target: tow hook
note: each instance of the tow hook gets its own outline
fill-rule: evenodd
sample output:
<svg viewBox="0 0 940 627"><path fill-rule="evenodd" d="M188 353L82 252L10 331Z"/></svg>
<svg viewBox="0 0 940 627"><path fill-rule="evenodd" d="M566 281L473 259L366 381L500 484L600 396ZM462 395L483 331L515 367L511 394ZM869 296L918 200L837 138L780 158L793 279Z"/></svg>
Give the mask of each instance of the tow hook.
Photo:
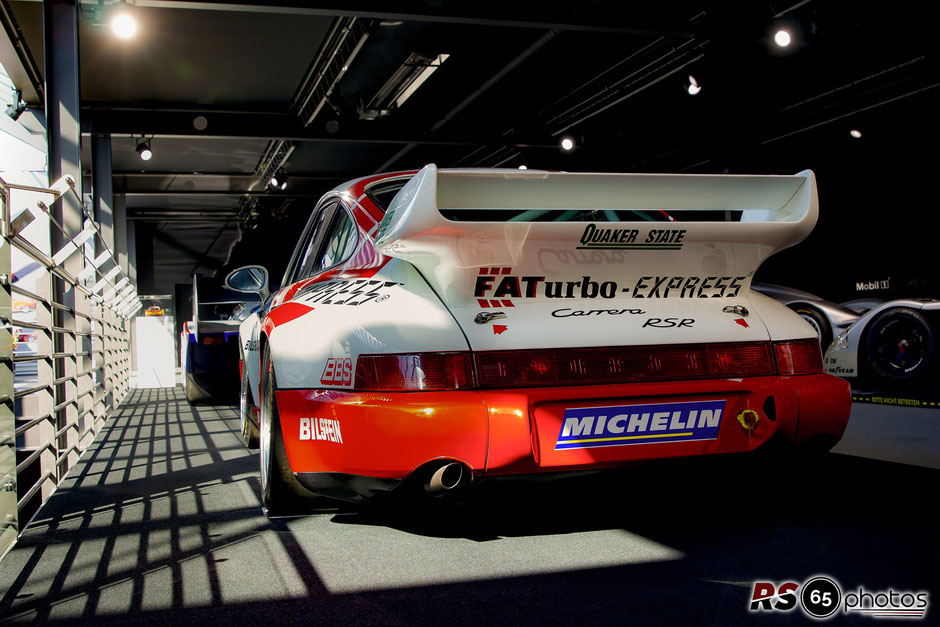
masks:
<svg viewBox="0 0 940 627"><path fill-rule="evenodd" d="M737 415L737 420L744 430L749 431L755 430L759 422L759 416L757 412L751 409L745 409Z"/></svg>

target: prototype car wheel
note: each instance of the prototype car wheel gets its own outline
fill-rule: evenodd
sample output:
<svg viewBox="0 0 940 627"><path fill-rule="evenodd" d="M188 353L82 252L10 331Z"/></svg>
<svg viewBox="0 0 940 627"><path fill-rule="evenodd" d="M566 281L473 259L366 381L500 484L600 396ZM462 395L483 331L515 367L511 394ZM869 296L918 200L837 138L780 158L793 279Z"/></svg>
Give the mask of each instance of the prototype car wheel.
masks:
<svg viewBox="0 0 940 627"><path fill-rule="evenodd" d="M250 402L250 396L248 374L247 369L242 361L242 372L239 399L239 406L240 428L241 436L244 443L248 448L256 448L258 445L258 428L252 417L252 408Z"/></svg>
<svg viewBox="0 0 940 627"><path fill-rule="evenodd" d="M929 323L923 315L915 310L906 308L889 309L876 316L869 326L866 336L865 344L868 362L875 374L887 379L898 382L912 381L924 375L928 369L933 355L935 339Z"/></svg>
<svg viewBox="0 0 940 627"><path fill-rule="evenodd" d="M816 332L820 342L823 354L831 343L833 338L831 325L824 314L814 307L802 304L794 304L789 307L794 311L813 327Z"/></svg>
<svg viewBox="0 0 940 627"><path fill-rule="evenodd" d="M299 485L294 476L289 464L283 439L274 391L275 377L269 346L265 346L262 363L261 382L260 438L259 436L262 504L267 515L285 515L297 512L310 503L309 499L312 495Z"/></svg>

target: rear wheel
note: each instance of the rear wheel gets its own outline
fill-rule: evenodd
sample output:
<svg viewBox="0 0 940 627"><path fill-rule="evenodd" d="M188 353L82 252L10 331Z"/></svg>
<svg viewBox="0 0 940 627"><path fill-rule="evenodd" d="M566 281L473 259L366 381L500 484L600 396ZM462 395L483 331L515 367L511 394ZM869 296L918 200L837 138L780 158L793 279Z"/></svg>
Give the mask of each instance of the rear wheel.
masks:
<svg viewBox="0 0 940 627"><path fill-rule="evenodd" d="M311 505L309 498L311 494L298 484L289 465L283 438L274 390L275 378L270 352L270 348L266 345L263 353L261 379L260 418L260 454L262 503L267 515L286 515L298 512Z"/></svg>
<svg viewBox="0 0 940 627"><path fill-rule="evenodd" d="M248 371L246 366L242 360L241 372L242 371L239 401L240 429L243 442L249 448L256 448L258 445L258 427L255 423L252 415L253 411L249 386Z"/></svg>
<svg viewBox="0 0 940 627"><path fill-rule="evenodd" d="M833 338L831 325L825 315L820 311L814 307L803 304L794 304L789 307L794 311L813 327L817 334L823 352L824 354L831 343Z"/></svg>
<svg viewBox="0 0 940 627"><path fill-rule="evenodd" d="M923 377L930 367L934 349L935 339L929 323L925 317L916 310L905 308L894 308L878 314L870 324L866 334L865 345L868 363L874 374L882 379L897 382L911 382Z"/></svg>

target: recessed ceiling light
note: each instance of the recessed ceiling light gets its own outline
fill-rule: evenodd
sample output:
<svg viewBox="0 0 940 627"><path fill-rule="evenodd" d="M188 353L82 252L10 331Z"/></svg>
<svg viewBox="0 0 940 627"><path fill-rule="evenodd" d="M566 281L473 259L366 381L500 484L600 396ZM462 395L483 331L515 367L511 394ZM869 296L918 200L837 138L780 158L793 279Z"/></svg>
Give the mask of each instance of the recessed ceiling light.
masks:
<svg viewBox="0 0 940 627"><path fill-rule="evenodd" d="M776 45L782 48L790 45L791 41L791 34L785 29L779 29L774 35L774 41Z"/></svg>
<svg viewBox="0 0 940 627"><path fill-rule="evenodd" d="M862 136L861 130L853 129L849 131L850 136L856 139L860 139Z"/></svg>
<svg viewBox="0 0 940 627"><path fill-rule="evenodd" d="M690 95L696 95L700 93L702 88L693 76L689 75L688 77L689 83L687 87L687 90Z"/></svg>
<svg viewBox="0 0 940 627"><path fill-rule="evenodd" d="M567 136L562 138L560 142L560 146L564 151L568 152L574 149L575 145L575 140L571 137Z"/></svg>
<svg viewBox="0 0 940 627"><path fill-rule="evenodd" d="M527 170L527 166L523 164L524 165L519 165L518 168L520 170Z"/></svg>

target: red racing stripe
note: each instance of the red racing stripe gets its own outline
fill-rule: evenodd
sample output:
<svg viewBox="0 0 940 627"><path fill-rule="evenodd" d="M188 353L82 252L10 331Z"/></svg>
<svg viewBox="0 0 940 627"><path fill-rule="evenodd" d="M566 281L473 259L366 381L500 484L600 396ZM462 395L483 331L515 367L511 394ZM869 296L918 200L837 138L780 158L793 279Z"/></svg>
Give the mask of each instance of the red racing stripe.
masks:
<svg viewBox="0 0 940 627"><path fill-rule="evenodd" d="M263 322L263 328L266 334L270 335L270 333L276 327L296 319L314 310L314 307L299 303L291 302L284 304L268 313Z"/></svg>

